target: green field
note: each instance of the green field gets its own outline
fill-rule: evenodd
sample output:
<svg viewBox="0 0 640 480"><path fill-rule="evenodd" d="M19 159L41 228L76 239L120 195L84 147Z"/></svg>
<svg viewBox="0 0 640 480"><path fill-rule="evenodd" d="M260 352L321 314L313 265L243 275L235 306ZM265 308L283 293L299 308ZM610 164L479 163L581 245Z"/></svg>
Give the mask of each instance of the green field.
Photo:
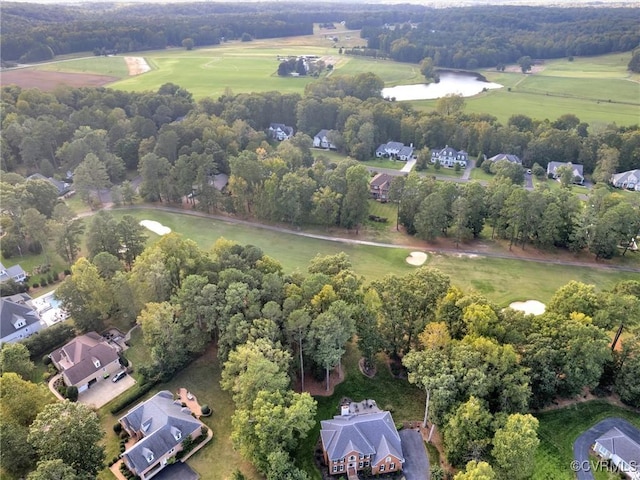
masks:
<svg viewBox="0 0 640 480"><path fill-rule="evenodd" d="M524 114L536 119L548 119L553 120L566 113L572 113L578 116L581 120L590 124L606 124L614 122L620 125L631 125L640 123L640 75L627 72L627 67L631 54L627 52L596 57L576 57L572 63L566 59L554 60L546 62L542 71L532 74L511 73L492 70L480 71L489 81L503 84L505 88L485 92L466 100L465 112L474 113L489 113L497 117L502 123L506 123L510 116L516 114ZM411 102L420 110L433 110L436 100Z"/></svg>
<svg viewBox="0 0 640 480"><path fill-rule="evenodd" d="M45 65L38 67L39 70L93 74L115 76L113 77L124 78L128 76L128 69L123 57L102 57L92 57L75 59L71 59Z"/></svg>
<svg viewBox="0 0 640 480"><path fill-rule="evenodd" d="M343 251L349 255L355 271L370 281L388 274L402 275L415 270L404 261L410 251L420 248L388 248L365 245L354 245L298 236L293 234L276 232L252 226L238 225L222 221L149 209L113 210L117 218L125 214L130 214L139 219L154 219L198 243L201 248L209 250L219 236L244 244L253 244L280 262L287 272L305 272L309 262L316 254L327 255L335 254ZM608 289L621 280L637 278L638 273L609 271L594 268L545 264L512 259L495 258L458 254L431 254L425 265L437 268L451 277L451 282L466 291L476 290L500 305L507 305L513 301L531 299L547 302L559 287L573 280L596 285L600 289ZM390 211L385 209L385 216L390 217L389 229L395 229ZM351 238L358 239L353 233ZM386 208L394 208L388 204Z"/></svg>
<svg viewBox="0 0 640 480"><path fill-rule="evenodd" d="M573 443L578 436L600 421L608 417L620 417L625 419L640 428L640 415L629 410L614 406L604 401L595 400L544 413L535 414L540 423L538 433L541 442L535 456L536 466L533 480L574 480L575 474L571 471L570 464L573 459Z"/></svg>

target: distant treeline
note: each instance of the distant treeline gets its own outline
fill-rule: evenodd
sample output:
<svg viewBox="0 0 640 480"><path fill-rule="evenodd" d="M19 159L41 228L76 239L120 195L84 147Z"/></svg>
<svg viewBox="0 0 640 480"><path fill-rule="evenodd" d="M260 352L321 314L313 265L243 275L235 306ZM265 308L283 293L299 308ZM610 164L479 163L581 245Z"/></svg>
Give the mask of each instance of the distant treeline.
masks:
<svg viewBox="0 0 640 480"><path fill-rule="evenodd" d="M472 69L516 62L520 57L527 56L536 59L547 59L574 56L590 56L631 50L639 45L640 33L637 27L640 20L640 10L620 8L564 8L485 6L460 9L444 9L430 10L419 23L406 23L399 25L384 25L379 18L362 19L361 36L367 39L367 49L377 50L397 61L417 63L427 57L432 58L435 66Z"/></svg>
<svg viewBox="0 0 640 480"><path fill-rule="evenodd" d="M637 28L640 10L630 8L558 8L499 6L435 9L414 5L324 4L288 3L285 10L275 11L269 3L229 4L203 3L163 5L144 4L128 5L103 4L99 5L55 6L6 2L3 6L0 41L2 61L35 61L49 59L56 55L90 51L128 52L182 45L183 40L190 38L195 46L215 45L224 40L240 39L245 33L254 38L270 38L312 34L314 23L329 24L342 21L349 29L362 29L361 36L367 39L367 52L376 56L417 63L426 57L432 58L435 66L471 69L513 62L522 56L545 59L574 55L592 55L631 50L640 44L640 33Z"/></svg>

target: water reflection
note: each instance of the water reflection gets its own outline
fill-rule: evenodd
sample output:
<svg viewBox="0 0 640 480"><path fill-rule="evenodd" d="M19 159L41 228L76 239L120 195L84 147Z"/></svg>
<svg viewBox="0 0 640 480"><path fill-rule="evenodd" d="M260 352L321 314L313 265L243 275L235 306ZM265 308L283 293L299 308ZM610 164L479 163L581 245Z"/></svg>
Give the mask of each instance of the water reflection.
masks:
<svg viewBox="0 0 640 480"><path fill-rule="evenodd" d="M483 89L493 89L502 88L503 85L486 81L481 77L471 74L456 72L440 72L440 82L428 84L400 85L382 89L382 96L385 98L394 98L398 101L411 100L436 99L446 96L448 94L457 94L466 97L475 95L483 91Z"/></svg>

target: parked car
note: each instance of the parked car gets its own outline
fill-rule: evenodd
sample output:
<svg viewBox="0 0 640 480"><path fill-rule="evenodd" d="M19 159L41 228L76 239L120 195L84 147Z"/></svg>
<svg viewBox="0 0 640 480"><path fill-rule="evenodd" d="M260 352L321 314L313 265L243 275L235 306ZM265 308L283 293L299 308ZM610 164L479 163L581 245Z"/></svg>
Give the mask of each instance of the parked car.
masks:
<svg viewBox="0 0 640 480"><path fill-rule="evenodd" d="M126 377L126 371L121 371L114 375L112 382L117 382L123 378L125 375Z"/></svg>

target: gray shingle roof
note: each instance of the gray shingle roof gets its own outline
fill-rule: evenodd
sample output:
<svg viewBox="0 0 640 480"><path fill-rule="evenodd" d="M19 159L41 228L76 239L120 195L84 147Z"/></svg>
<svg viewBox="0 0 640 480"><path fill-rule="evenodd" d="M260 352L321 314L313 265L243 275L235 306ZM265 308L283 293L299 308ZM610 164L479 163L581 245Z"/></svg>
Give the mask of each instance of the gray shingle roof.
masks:
<svg viewBox="0 0 640 480"><path fill-rule="evenodd" d="M7 298L2 298L0 304L0 339L4 338L27 326L41 322L35 310L30 307L23 304L17 303ZM21 320L24 320L24 325L17 327L15 326L21 324Z"/></svg>
<svg viewBox="0 0 640 480"><path fill-rule="evenodd" d="M371 180L370 185L373 187L380 187L386 184L391 182L393 178L392 176L385 173L379 173Z"/></svg>
<svg viewBox="0 0 640 480"><path fill-rule="evenodd" d="M27 180L36 180L36 179L48 181L50 183L58 190L58 196L62 195L66 193L70 190L70 184L50 177L45 177L43 174L35 173L28 177L27 176Z"/></svg>
<svg viewBox="0 0 640 480"><path fill-rule="evenodd" d="M315 137L321 139L322 139L327 136L327 135L329 132L330 131L326 129L322 129L317 133Z"/></svg>
<svg viewBox="0 0 640 480"><path fill-rule="evenodd" d="M634 169L636 170L631 170L612 175L611 179L611 183L615 186L621 187L624 185L628 188L632 188L636 186L640 181L640 169Z"/></svg>
<svg viewBox="0 0 640 480"><path fill-rule="evenodd" d="M564 166L568 166L572 168L574 176L578 176L583 178L583 165L579 164L574 164L570 162L559 162L553 161L548 163L547 169L547 173L555 175L558 167Z"/></svg>
<svg viewBox="0 0 640 480"><path fill-rule="evenodd" d="M356 451L364 455L372 455L372 464L391 454L404 461L400 439L391 415L387 410L382 412L353 415L336 416L331 420L321 421L321 437L324 449L327 453L330 461L339 460L352 451Z"/></svg>
<svg viewBox="0 0 640 480"><path fill-rule="evenodd" d="M110 363L118 360L118 353L116 349L110 345L99 335L95 332L91 332L75 338L65 345L51 354L51 358L58 363L65 358L69 362L73 365L63 371L73 386L93 373L97 372ZM99 361L99 368L94 363L94 358Z"/></svg>
<svg viewBox="0 0 640 480"><path fill-rule="evenodd" d="M612 453L616 455L630 465L640 466L640 446L628 437L622 432L618 428L614 427L598 438L595 441Z"/></svg>
<svg viewBox="0 0 640 480"><path fill-rule="evenodd" d="M165 390L158 393L145 402L139 404L118 420L129 429L138 432L142 431L145 437L122 454L135 469L138 473L143 471L172 449L183 442L187 436L191 434L201 426L201 422L191 416L191 412L187 408L183 408L179 402L175 402L171 393ZM154 461L148 462L147 457L150 451L153 455Z"/></svg>
<svg viewBox="0 0 640 480"><path fill-rule="evenodd" d="M15 265L5 268L1 262L0 265L0 283L7 281L13 278L22 276L27 274L24 270L19 264Z"/></svg>
<svg viewBox="0 0 640 480"><path fill-rule="evenodd" d="M506 160L512 163L521 164L522 164L521 160L520 159L517 155L500 153L488 159L490 161L495 162L503 160Z"/></svg>

